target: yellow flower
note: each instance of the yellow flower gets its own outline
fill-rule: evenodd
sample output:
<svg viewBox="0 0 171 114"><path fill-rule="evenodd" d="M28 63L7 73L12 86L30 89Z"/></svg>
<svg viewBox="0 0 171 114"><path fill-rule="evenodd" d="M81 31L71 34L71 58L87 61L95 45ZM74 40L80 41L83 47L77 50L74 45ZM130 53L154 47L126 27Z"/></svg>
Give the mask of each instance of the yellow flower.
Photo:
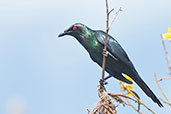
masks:
<svg viewBox="0 0 171 114"><path fill-rule="evenodd" d="M168 26L168 33L162 34L163 39L162 40L168 39L171 43L171 30Z"/></svg>
<svg viewBox="0 0 171 114"><path fill-rule="evenodd" d="M135 87L132 85L127 85L127 87L129 90L133 90Z"/></svg>
<svg viewBox="0 0 171 114"><path fill-rule="evenodd" d="M128 90L132 91L135 87L132 85L128 85L124 83L121 81L119 82L122 84L121 89L122 91L126 91L127 92L127 96L129 96L129 97L133 95L128 91Z"/></svg>
<svg viewBox="0 0 171 114"><path fill-rule="evenodd" d="M129 85L126 87L130 90L133 90L134 88L134 86L130 85ZM127 91L127 94L129 97L133 95L131 93Z"/></svg>
<svg viewBox="0 0 171 114"><path fill-rule="evenodd" d="M133 90L135 87L132 85L128 85L122 82L123 86L122 84L121 88L123 91L127 91L127 94L129 96L133 95L132 94L126 90L129 89L129 90ZM126 88L127 88L127 89L126 89Z"/></svg>
<svg viewBox="0 0 171 114"><path fill-rule="evenodd" d="M122 82L122 81L120 81L123 85L121 86L121 88L123 91L127 91L127 95L130 97L132 94L130 92L127 91L127 89L132 90L134 89L134 86L133 85L128 85ZM127 75L125 74L123 75L125 78L128 79L129 81L133 82L133 79ZM126 88L128 88L126 89Z"/></svg>

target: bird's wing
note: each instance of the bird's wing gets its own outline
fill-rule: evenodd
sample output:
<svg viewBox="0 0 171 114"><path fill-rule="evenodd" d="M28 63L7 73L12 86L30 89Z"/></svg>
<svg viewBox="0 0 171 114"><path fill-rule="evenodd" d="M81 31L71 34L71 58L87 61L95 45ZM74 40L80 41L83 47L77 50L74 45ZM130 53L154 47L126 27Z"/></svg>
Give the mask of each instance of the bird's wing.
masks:
<svg viewBox="0 0 171 114"><path fill-rule="evenodd" d="M108 41L107 50L115 57L119 60L121 61L127 65L133 67L133 65L129 59L126 53L122 47L120 45L113 37L109 35L108 37ZM97 40L103 45L105 45L106 33L102 31L98 30L97 29L96 34Z"/></svg>
<svg viewBox="0 0 171 114"><path fill-rule="evenodd" d="M141 78L138 73L135 69L133 65L129 59L126 53L120 45L113 37L109 35L108 40L107 50L115 57L120 61L121 61L126 65L131 66L126 68L132 68L131 70L127 70L128 72L126 74L128 73L131 78L137 83L146 94L148 96L156 103L161 107L163 107L163 105L161 103L152 91L147 85ZM102 31L96 31L96 36L98 41L103 45L105 45L105 41L106 33Z"/></svg>

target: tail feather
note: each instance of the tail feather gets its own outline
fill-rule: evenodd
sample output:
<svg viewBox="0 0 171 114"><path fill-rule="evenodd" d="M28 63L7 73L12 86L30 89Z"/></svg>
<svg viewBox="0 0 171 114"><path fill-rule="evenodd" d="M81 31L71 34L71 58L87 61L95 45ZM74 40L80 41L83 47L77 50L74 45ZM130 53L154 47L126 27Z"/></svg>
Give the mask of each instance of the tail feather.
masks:
<svg viewBox="0 0 171 114"><path fill-rule="evenodd" d="M145 93L146 95L150 97L153 101L159 105L159 107L163 107L162 103L161 103L154 93L152 91L147 85L141 78L138 73L134 70L134 74L133 72L134 75L130 75L130 76L137 84Z"/></svg>

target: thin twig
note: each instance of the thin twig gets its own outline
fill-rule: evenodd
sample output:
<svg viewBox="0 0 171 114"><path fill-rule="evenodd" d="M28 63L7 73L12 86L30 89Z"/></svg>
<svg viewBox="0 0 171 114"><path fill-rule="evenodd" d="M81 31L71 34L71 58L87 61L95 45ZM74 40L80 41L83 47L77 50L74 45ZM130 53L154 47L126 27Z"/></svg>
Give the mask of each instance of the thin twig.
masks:
<svg viewBox="0 0 171 114"><path fill-rule="evenodd" d="M103 51L107 51L108 36L109 31L113 23L116 19L116 18L118 15L121 10L122 12L121 6L119 9L115 14L114 18L112 20L110 26L109 23L109 17L111 13L114 9L113 9L109 11L108 4L108 0L106 0L106 13L107 17L106 24L106 35L105 39L106 37L105 41L105 45ZM106 60L106 56L103 55L103 62L102 66L103 70L102 71L102 76L101 80L104 81L105 70ZM114 55L113 57L115 58Z"/></svg>
<svg viewBox="0 0 171 114"><path fill-rule="evenodd" d="M170 103L168 99L162 89L159 83L158 82L157 77L155 72L154 74L155 80L159 88L167 102L169 102ZM170 106L171 106L171 105L170 104Z"/></svg>
<svg viewBox="0 0 171 114"><path fill-rule="evenodd" d="M111 9L108 13L110 14L114 9L115 8Z"/></svg>
<svg viewBox="0 0 171 114"><path fill-rule="evenodd" d="M167 80L171 79L171 77L165 77L167 78L161 78L159 81L158 79L158 83L160 81Z"/></svg>
<svg viewBox="0 0 171 114"><path fill-rule="evenodd" d="M109 27L109 29L110 29L113 23L116 19L120 11L122 11L121 6L119 9L115 14L114 18L113 18Z"/></svg>
<svg viewBox="0 0 171 114"><path fill-rule="evenodd" d="M138 101L130 97L126 96L123 94L114 94L108 93L108 95L112 96L110 97L118 96L126 98L131 100L135 102L139 102Z"/></svg>
<svg viewBox="0 0 171 114"><path fill-rule="evenodd" d="M107 16L106 25L106 38L105 42L104 51L108 50L107 49L108 36L109 28L109 16L110 12L109 14L108 4L108 0L106 0L106 12ZM106 56L103 55L103 62L102 69L103 67L102 72L102 76L101 80L105 81L104 80L105 70L106 60Z"/></svg>
<svg viewBox="0 0 171 114"><path fill-rule="evenodd" d="M125 98L128 103L128 105L129 105L136 111L141 114L144 114L140 112L138 108L137 110L131 103L132 102L128 102L130 101L126 98ZM123 95L125 94L123 93L125 92L121 91ZM136 99L135 101L137 102Z"/></svg>
<svg viewBox="0 0 171 114"><path fill-rule="evenodd" d="M165 99L160 98L160 100L169 105L170 107L171 105L171 103L164 100Z"/></svg>
<svg viewBox="0 0 171 114"><path fill-rule="evenodd" d="M165 52L165 55L168 66L169 70L169 74L171 74L171 68L170 61L166 47L164 40L162 40L162 44ZM163 39L162 35L161 34L161 39Z"/></svg>
<svg viewBox="0 0 171 114"><path fill-rule="evenodd" d="M144 114L140 112L139 109L137 109L132 105L128 99L126 99L126 100L131 107L140 114Z"/></svg>

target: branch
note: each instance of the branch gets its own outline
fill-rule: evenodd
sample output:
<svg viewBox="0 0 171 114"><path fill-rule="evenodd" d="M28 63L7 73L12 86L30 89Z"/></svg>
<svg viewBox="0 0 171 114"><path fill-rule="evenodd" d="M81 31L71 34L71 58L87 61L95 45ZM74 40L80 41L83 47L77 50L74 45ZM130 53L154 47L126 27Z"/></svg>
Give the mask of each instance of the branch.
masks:
<svg viewBox="0 0 171 114"><path fill-rule="evenodd" d="M167 102L170 103L168 99L160 86L157 79L156 73L154 73L155 80L159 88ZM170 104L170 106L171 106L171 105Z"/></svg>
<svg viewBox="0 0 171 114"><path fill-rule="evenodd" d="M106 25L106 38L105 42L104 51L108 50L107 49L108 33L109 31L109 15L110 15L108 7L108 0L106 0L106 12L107 16ZM105 70L106 60L106 56L103 55L103 62L102 69L103 67L102 72L102 76L101 80L104 81Z"/></svg>
<svg viewBox="0 0 171 114"><path fill-rule="evenodd" d="M137 109L131 104L127 98L125 98L129 105L136 111L140 114L143 114L139 111L140 109L140 103L139 105L138 101L134 100L138 103L138 109ZM123 91L122 92L121 90L122 94L124 94Z"/></svg>
<svg viewBox="0 0 171 114"><path fill-rule="evenodd" d="M110 16L110 14L114 9L114 8L108 12L109 14Z"/></svg>
<svg viewBox="0 0 171 114"><path fill-rule="evenodd" d="M110 95L112 97L120 97L118 96L126 98L138 103L137 100L134 99L130 97L126 96L123 94L114 94L108 93L108 95Z"/></svg>
<svg viewBox="0 0 171 114"><path fill-rule="evenodd" d="M106 35L105 39L106 37L105 41L105 45L103 51L105 51L106 53L107 50L108 36L109 31L113 23L116 19L116 18L118 15L121 10L122 12L121 6L119 9L115 14L114 18L113 18L111 23L109 26L109 17L111 13L114 9L113 9L109 11L108 4L108 0L106 0L106 14L107 18L106 23ZM102 75L101 80L104 81L105 70L106 62L106 57L107 56L103 55L103 59L102 70ZM112 57L116 58L113 56L112 56Z"/></svg>
<svg viewBox="0 0 171 114"><path fill-rule="evenodd" d="M137 110L130 102L126 97L126 100L131 107L140 114L144 114L139 111L139 106ZM140 106L140 105L141 104L137 105Z"/></svg>
<svg viewBox="0 0 171 114"><path fill-rule="evenodd" d="M166 47L164 40L163 41L162 39L162 43L165 53L165 55L168 66L169 70L169 74L171 74L171 70L170 61ZM163 39L162 34L161 37Z"/></svg>
<svg viewBox="0 0 171 114"><path fill-rule="evenodd" d="M117 12L116 12L114 17L109 27L109 29L110 29L113 23L116 19L120 11L122 11L121 6Z"/></svg>
<svg viewBox="0 0 171 114"><path fill-rule="evenodd" d="M171 105L171 103L164 100L165 99L160 98L160 100L169 105L170 107Z"/></svg>
<svg viewBox="0 0 171 114"><path fill-rule="evenodd" d="M158 79L158 83L160 81L167 80L171 79L171 77L165 77L167 78L161 78L159 81Z"/></svg>

